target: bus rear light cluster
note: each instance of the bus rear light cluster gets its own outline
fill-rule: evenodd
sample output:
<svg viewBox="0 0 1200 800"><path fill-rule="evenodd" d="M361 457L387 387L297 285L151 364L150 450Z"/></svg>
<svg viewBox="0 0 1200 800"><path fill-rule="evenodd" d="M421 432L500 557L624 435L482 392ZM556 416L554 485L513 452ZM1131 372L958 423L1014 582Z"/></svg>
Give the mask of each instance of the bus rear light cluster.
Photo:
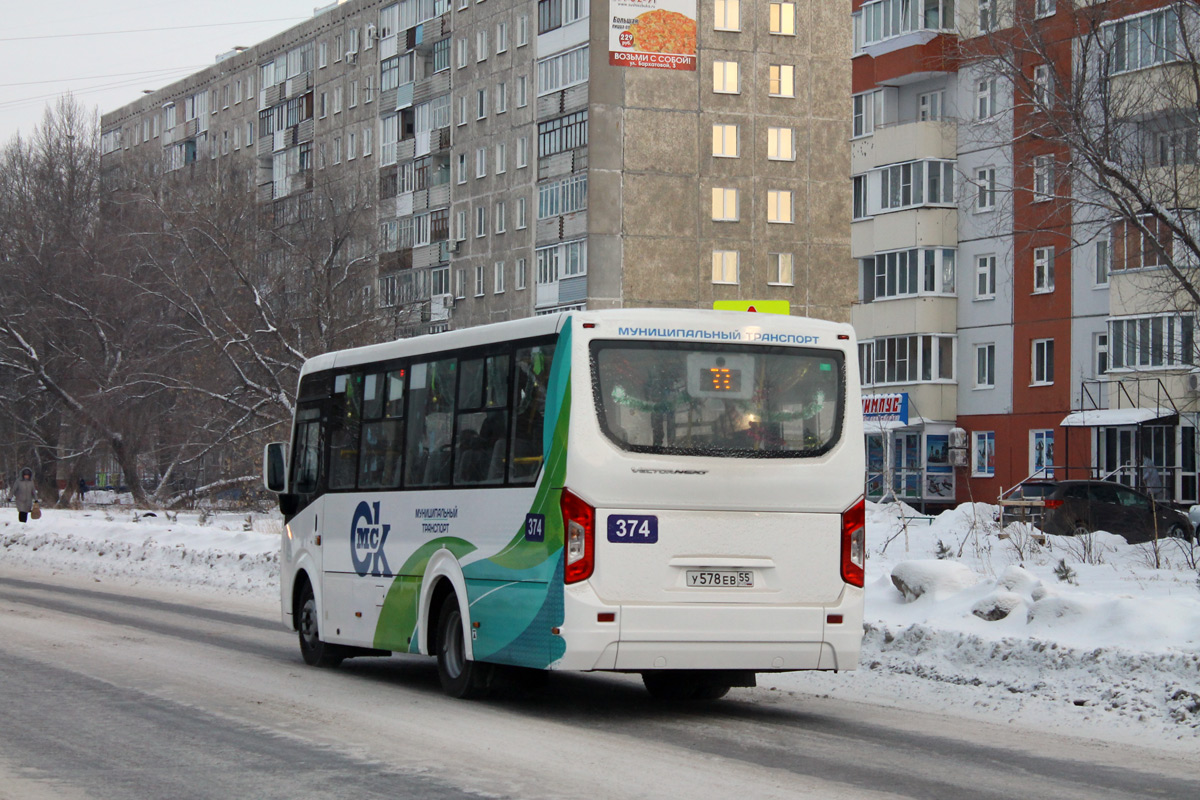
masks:
<svg viewBox="0 0 1200 800"><path fill-rule="evenodd" d="M860 497L855 504L841 514L842 542L841 573L844 581L852 586L863 587L865 583L865 498Z"/></svg>
<svg viewBox="0 0 1200 800"><path fill-rule="evenodd" d="M565 537L565 563L564 580L566 584L576 583L587 579L593 574L595 559L595 509L590 505L568 490L563 488L560 502L563 518Z"/></svg>

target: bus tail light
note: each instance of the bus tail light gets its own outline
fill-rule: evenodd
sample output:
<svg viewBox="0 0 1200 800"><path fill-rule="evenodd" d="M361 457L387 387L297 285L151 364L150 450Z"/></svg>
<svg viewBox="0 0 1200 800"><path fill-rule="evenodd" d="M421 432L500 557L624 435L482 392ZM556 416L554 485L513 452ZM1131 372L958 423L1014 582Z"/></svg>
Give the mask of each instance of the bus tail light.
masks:
<svg viewBox="0 0 1200 800"><path fill-rule="evenodd" d="M863 587L865 582L865 498L859 498L854 505L842 513L841 519L842 535L842 547L841 570L843 580L852 586Z"/></svg>
<svg viewBox="0 0 1200 800"><path fill-rule="evenodd" d="M560 502L563 518L565 537L565 564L564 581L568 584L579 582L587 579L592 575L594 568L595 509L567 489L563 489Z"/></svg>
<svg viewBox="0 0 1200 800"><path fill-rule="evenodd" d="M1064 501L1061 499L1045 499L1044 504L1045 508L1050 509L1054 509L1059 508L1063 505Z"/></svg>

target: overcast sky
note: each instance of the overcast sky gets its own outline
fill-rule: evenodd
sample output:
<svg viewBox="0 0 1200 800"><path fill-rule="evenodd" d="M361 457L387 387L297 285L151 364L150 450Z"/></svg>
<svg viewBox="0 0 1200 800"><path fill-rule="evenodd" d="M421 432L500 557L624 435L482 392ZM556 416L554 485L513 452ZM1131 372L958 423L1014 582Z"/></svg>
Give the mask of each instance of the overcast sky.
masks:
<svg viewBox="0 0 1200 800"><path fill-rule="evenodd" d="M145 89L157 89L214 62L216 56L238 45L250 46L312 16L314 7L329 5L330 0L193 0L187 3L161 0L0 0L0 145L6 144L19 132L28 136L42 119L45 108L66 92L72 92L81 102L104 113L136 99Z"/></svg>

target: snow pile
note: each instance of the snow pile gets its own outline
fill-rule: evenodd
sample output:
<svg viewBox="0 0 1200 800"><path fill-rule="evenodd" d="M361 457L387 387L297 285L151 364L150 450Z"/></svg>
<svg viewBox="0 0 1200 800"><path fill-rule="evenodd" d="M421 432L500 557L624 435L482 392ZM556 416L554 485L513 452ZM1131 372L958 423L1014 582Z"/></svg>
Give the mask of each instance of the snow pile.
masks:
<svg viewBox="0 0 1200 800"><path fill-rule="evenodd" d="M1200 582L1196 565L1200 550L1176 540L1130 546L1119 536L1101 532L1085 537L1045 537L1023 524L1001 529L993 505L969 504L931 518L899 504L868 505L866 627L860 670L850 674L790 673L760 676L762 687L800 694L816 691L841 698L1049 727L1106 739L1195 745L1200 738ZM118 578L195 587L277 603L280 520L277 515L139 513L129 508L88 506L83 510L46 510L42 519L22 526L12 508L0 509L0 567L90 573L100 580Z"/></svg>
<svg viewBox="0 0 1200 800"><path fill-rule="evenodd" d="M26 566L40 570L80 572L100 578L119 577L190 586L199 586L222 591L276 598L278 590L278 549L282 524L277 515L181 513L143 512L128 508L102 507L80 511L43 510L43 519L22 525L11 508L0 511L0 563L7 567Z"/></svg>

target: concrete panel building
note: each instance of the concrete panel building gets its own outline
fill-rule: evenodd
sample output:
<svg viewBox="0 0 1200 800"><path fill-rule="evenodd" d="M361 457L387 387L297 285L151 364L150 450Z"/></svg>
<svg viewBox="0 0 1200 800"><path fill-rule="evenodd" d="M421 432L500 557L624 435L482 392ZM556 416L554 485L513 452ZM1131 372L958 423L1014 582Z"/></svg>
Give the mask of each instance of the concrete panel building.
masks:
<svg viewBox="0 0 1200 800"><path fill-rule="evenodd" d="M851 87L849 2L743 2L732 0L350 0L317 9L313 18L257 45L224 54L210 67L102 116L102 164L110 176L139 163L156 165L182 192L207 169L237 171L275 222L305 218L314 186L338 180L365 194L376 223L348 252L372 259L371 278L362 289L377 313L394 317L400 334L423 333L574 308L632 306L711 307L716 299L786 300L793 313L847 320L856 286L850 244L846 97Z"/></svg>

